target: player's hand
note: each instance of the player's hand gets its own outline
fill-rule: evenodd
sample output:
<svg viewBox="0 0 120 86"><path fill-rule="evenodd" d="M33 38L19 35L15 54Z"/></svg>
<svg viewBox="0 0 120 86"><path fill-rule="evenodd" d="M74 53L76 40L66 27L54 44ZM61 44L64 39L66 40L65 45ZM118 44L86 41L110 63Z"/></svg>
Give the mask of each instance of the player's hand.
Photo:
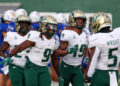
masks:
<svg viewBox="0 0 120 86"><path fill-rule="evenodd" d="M64 86L64 80L61 75L58 79L59 83L59 86Z"/></svg>
<svg viewBox="0 0 120 86"><path fill-rule="evenodd" d="M90 86L90 83L85 83L84 86Z"/></svg>
<svg viewBox="0 0 120 86"><path fill-rule="evenodd" d="M12 60L7 56L3 58L5 59L1 62L0 63L1 64L5 65L10 64L14 61Z"/></svg>
<svg viewBox="0 0 120 86"><path fill-rule="evenodd" d="M83 57L82 59L82 63L81 64L83 68L87 68L89 60L89 58L87 57Z"/></svg>
<svg viewBox="0 0 120 86"><path fill-rule="evenodd" d="M74 47L67 49L67 52L68 54L75 53L77 52L78 48L79 47L75 46Z"/></svg>
<svg viewBox="0 0 120 86"><path fill-rule="evenodd" d="M85 83L90 83L91 77L86 76L85 79Z"/></svg>
<svg viewBox="0 0 120 86"><path fill-rule="evenodd" d="M8 64L11 64L13 61L11 58L7 57L7 59L6 57L4 61Z"/></svg>
<svg viewBox="0 0 120 86"><path fill-rule="evenodd" d="M5 60L7 64L10 64L14 61L10 58L13 56L9 54L10 55L5 56Z"/></svg>

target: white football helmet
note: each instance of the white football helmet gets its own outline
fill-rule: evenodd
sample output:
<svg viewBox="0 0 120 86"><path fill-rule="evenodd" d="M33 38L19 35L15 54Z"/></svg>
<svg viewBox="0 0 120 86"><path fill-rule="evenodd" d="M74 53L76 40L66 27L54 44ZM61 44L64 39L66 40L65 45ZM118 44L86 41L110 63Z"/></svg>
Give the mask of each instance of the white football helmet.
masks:
<svg viewBox="0 0 120 86"><path fill-rule="evenodd" d="M29 16L29 18L30 18L32 23L36 22L40 22L40 16L38 12L36 11L32 11Z"/></svg>
<svg viewBox="0 0 120 86"><path fill-rule="evenodd" d="M16 15L16 19L17 17L22 15L27 16L27 11L24 9L17 9L15 13Z"/></svg>
<svg viewBox="0 0 120 86"><path fill-rule="evenodd" d="M3 19L6 21L15 21L16 15L15 16L15 11L13 10L9 10L5 11L3 15Z"/></svg>
<svg viewBox="0 0 120 86"><path fill-rule="evenodd" d="M56 17L58 23L63 23L64 25L67 21L67 20L64 14L62 13L58 13Z"/></svg>

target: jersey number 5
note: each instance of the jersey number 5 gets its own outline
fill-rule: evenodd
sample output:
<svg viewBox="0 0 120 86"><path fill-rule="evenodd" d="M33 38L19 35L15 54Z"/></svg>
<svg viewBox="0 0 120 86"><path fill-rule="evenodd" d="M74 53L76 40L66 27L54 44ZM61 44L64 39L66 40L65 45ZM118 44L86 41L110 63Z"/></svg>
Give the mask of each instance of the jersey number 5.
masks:
<svg viewBox="0 0 120 86"><path fill-rule="evenodd" d="M108 64L108 67L112 67L116 66L117 62L117 56L111 54L117 50L119 49L117 48L113 48L115 49L109 49L109 52L108 59L113 59L113 64Z"/></svg>

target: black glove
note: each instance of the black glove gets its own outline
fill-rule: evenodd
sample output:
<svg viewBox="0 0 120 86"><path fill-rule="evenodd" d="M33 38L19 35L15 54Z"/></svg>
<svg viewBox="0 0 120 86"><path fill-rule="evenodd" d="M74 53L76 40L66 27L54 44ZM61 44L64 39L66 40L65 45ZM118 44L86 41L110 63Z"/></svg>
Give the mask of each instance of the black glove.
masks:
<svg viewBox="0 0 120 86"><path fill-rule="evenodd" d="M90 83L91 77L86 76L85 79L85 83Z"/></svg>

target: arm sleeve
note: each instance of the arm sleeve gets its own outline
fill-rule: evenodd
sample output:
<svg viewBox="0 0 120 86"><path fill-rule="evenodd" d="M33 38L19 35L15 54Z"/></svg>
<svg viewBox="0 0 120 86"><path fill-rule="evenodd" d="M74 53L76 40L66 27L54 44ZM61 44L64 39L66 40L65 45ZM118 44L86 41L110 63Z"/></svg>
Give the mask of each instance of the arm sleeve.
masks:
<svg viewBox="0 0 120 86"><path fill-rule="evenodd" d="M70 37L70 32L66 30L63 30L61 34L60 40L63 41L69 41Z"/></svg>
<svg viewBox="0 0 120 86"><path fill-rule="evenodd" d="M54 50L56 50L59 46L60 42L59 41L59 37L57 36L55 36L55 46Z"/></svg>
<svg viewBox="0 0 120 86"><path fill-rule="evenodd" d="M38 40L39 34L40 36L39 32L34 31L30 31L26 36L27 40L32 41L36 41L37 38Z"/></svg>
<svg viewBox="0 0 120 86"><path fill-rule="evenodd" d="M91 48L96 46L98 39L97 40L97 35L91 35L90 37L89 35L88 42L88 48Z"/></svg>
<svg viewBox="0 0 120 86"><path fill-rule="evenodd" d="M7 32L4 38L4 42L8 42L10 44L12 38L12 34L9 32Z"/></svg>
<svg viewBox="0 0 120 86"><path fill-rule="evenodd" d="M94 73L97 63L100 52L100 49L96 47L94 54L92 58L90 66L87 74L89 76L87 77L92 77L92 76Z"/></svg>

